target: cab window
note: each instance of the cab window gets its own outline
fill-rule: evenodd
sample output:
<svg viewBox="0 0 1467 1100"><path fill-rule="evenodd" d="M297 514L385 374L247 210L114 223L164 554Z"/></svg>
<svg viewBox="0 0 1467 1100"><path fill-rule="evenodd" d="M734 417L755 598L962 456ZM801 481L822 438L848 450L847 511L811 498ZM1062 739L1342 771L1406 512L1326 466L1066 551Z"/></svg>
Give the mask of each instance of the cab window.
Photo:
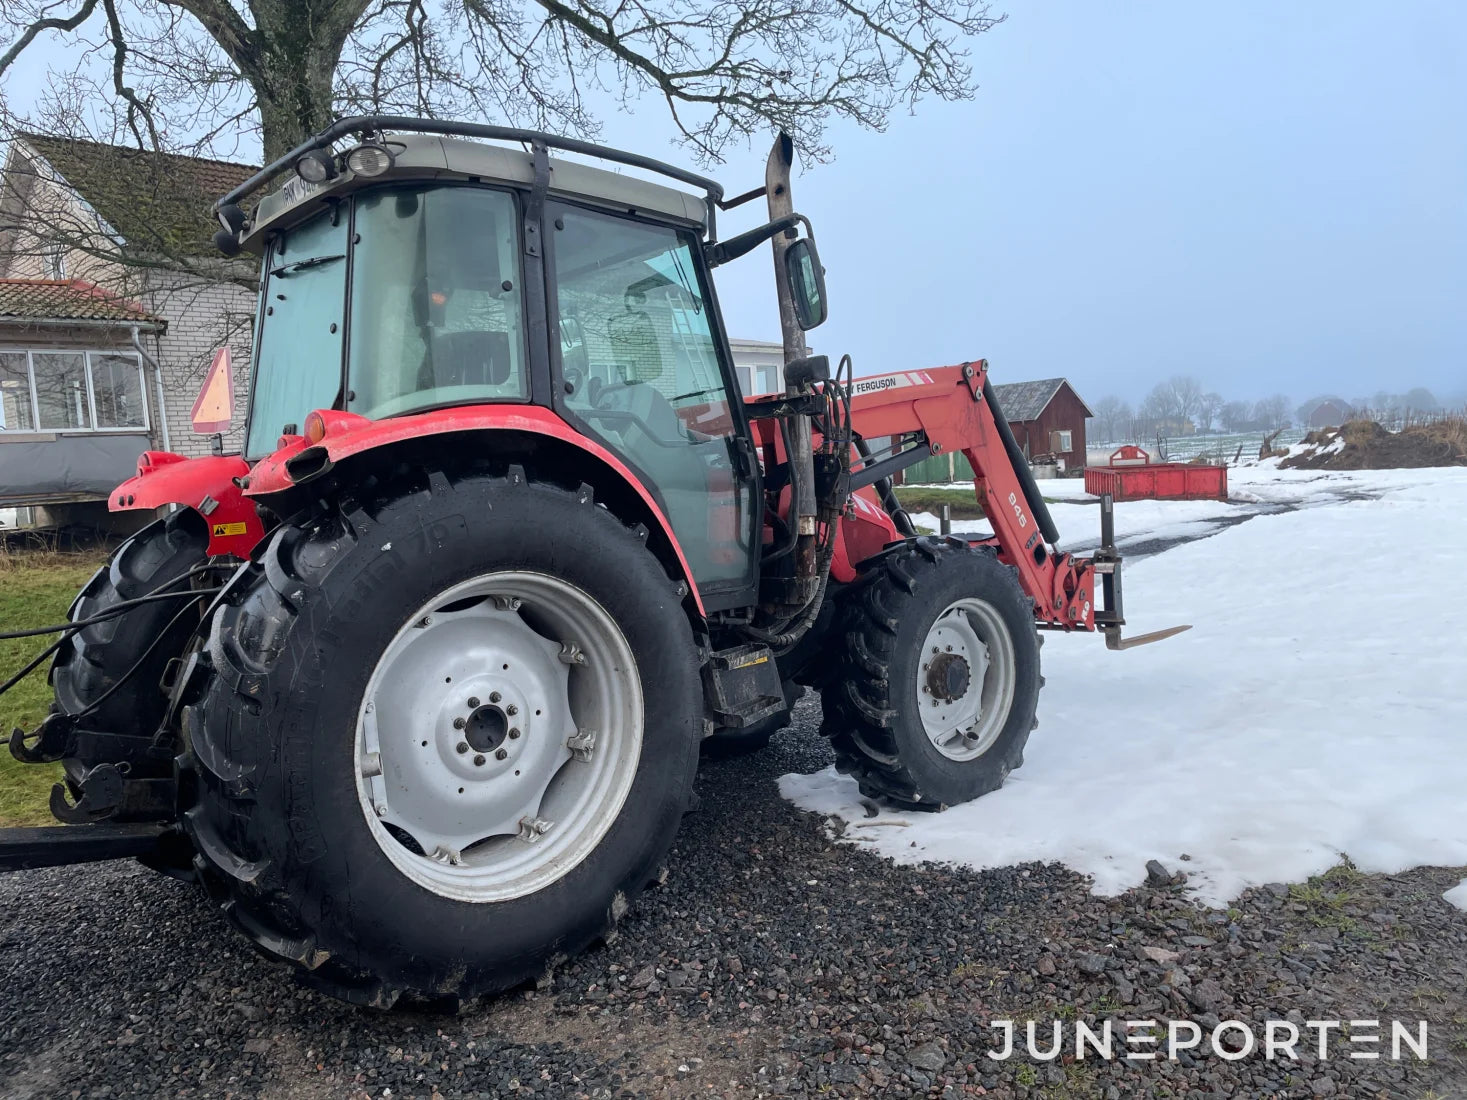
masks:
<svg viewBox="0 0 1467 1100"><path fill-rule="evenodd" d="M652 482L700 585L751 581L753 531L752 484L740 474L734 454L737 428L705 294L694 258L692 235L672 228L556 204L551 213L564 400L569 413Z"/></svg>
<svg viewBox="0 0 1467 1100"><path fill-rule="evenodd" d="M352 274L348 409L375 419L437 405L526 400L528 386L517 237L518 214L514 197L506 192L466 186L412 186L380 190L357 197Z"/></svg>

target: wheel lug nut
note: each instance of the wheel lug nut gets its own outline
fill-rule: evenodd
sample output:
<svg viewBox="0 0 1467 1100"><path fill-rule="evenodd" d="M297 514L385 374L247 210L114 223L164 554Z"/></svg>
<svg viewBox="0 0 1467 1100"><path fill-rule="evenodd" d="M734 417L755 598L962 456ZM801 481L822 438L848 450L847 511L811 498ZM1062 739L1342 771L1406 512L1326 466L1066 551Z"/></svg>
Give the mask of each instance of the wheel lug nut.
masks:
<svg viewBox="0 0 1467 1100"><path fill-rule="evenodd" d="M491 703L498 703L502 697L500 692L496 691L490 694L489 699Z"/></svg>
<svg viewBox="0 0 1467 1100"><path fill-rule="evenodd" d="M506 759L508 754L507 750L500 748L495 752L496 759L501 760Z"/></svg>
<svg viewBox="0 0 1467 1100"><path fill-rule="evenodd" d="M511 739L518 739L522 732L517 728L511 728L508 732L508 737Z"/></svg>
<svg viewBox="0 0 1467 1100"><path fill-rule="evenodd" d="M506 714L512 716L518 714L518 709L517 705L511 704L506 707Z"/></svg>
<svg viewBox="0 0 1467 1100"><path fill-rule="evenodd" d="M456 747L456 751L460 754L464 754L468 752L469 746L466 742L460 741Z"/></svg>
<svg viewBox="0 0 1467 1100"><path fill-rule="evenodd" d="M466 725L466 720L462 717L456 717L453 721L453 727L456 729L464 729Z"/></svg>
<svg viewBox="0 0 1467 1100"><path fill-rule="evenodd" d="M467 705L471 708L477 708L480 704L480 700L476 697L470 697L467 702Z"/></svg>
<svg viewBox="0 0 1467 1100"><path fill-rule="evenodd" d="M473 761L476 766L481 766L485 764L486 758L481 754L476 754Z"/></svg>

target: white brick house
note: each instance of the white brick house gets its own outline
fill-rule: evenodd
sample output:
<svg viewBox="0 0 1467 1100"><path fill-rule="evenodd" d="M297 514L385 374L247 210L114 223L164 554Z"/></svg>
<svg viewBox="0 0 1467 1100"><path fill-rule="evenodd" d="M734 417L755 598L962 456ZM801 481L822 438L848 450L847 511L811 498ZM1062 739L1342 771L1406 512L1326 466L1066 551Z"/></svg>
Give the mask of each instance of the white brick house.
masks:
<svg viewBox="0 0 1467 1100"><path fill-rule="evenodd" d="M111 485L132 474L136 455L145 449L167 449L190 455L209 454L212 440L192 433L189 413L216 348L229 344L235 369L236 417L223 442L226 450L238 450L248 393L248 365L255 301L253 261L224 261L212 250L212 201L252 173L253 167L30 134L12 135L0 183L0 371L6 399L0 411L0 504L102 501ZM126 417L116 416L113 374L120 368L126 376ZM35 477L36 469L66 470L69 478ZM140 370L141 386L131 382L127 362Z"/></svg>

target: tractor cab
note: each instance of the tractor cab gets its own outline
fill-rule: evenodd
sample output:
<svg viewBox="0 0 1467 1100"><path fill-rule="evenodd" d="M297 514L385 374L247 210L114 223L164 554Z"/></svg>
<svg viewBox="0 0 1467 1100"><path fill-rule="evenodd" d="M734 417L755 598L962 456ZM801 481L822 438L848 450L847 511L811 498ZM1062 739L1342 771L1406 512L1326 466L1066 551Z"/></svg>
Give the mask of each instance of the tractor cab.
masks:
<svg viewBox="0 0 1467 1100"><path fill-rule="evenodd" d="M541 144L528 152L442 134L384 136L336 155L320 148L297 159L288 182L262 199L250 218L235 204L222 207L221 247L261 256L261 290L244 458L264 460L305 427L311 412L332 410L373 421L487 407L539 406L612 453L649 492L667 518L709 610L752 602L760 540L759 473L710 274L710 263L724 257L712 239L716 184L676 172L705 186L703 195L550 156ZM811 278L807 316L822 312L819 281ZM800 253L809 272L819 269L808 239Z"/></svg>

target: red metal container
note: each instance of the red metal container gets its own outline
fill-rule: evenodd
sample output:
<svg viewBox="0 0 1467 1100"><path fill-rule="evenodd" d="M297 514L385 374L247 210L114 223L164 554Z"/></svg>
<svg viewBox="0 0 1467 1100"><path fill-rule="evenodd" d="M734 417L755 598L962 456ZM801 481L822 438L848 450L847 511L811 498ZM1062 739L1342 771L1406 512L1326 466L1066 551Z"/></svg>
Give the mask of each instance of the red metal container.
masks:
<svg viewBox="0 0 1467 1100"><path fill-rule="evenodd" d="M1092 467L1084 470L1085 491L1096 496L1108 493L1117 501L1145 499L1227 499L1227 467L1173 463L1163 463L1116 467Z"/></svg>

